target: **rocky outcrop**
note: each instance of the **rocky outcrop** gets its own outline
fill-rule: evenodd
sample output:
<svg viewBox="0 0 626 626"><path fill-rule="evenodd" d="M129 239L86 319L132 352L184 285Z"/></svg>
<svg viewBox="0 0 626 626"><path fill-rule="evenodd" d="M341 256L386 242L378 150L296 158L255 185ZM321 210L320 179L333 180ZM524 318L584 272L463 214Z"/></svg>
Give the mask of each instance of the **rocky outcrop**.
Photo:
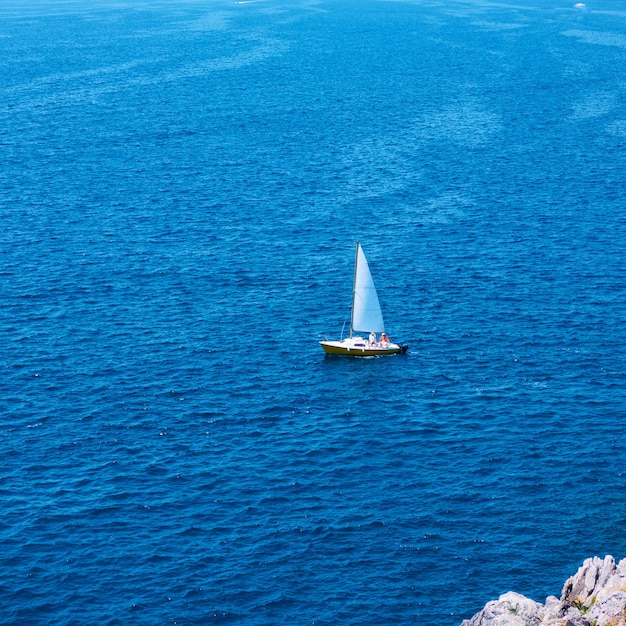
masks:
<svg viewBox="0 0 626 626"><path fill-rule="evenodd" d="M565 582L560 599L553 596L547 598L545 604L538 603L514 592L509 592L501 596L499 600L490 602L477 614L469 620L464 620L461 626L626 626L626 558L617 565L613 557L609 555L603 559L596 557L585 560L577 573Z"/></svg>

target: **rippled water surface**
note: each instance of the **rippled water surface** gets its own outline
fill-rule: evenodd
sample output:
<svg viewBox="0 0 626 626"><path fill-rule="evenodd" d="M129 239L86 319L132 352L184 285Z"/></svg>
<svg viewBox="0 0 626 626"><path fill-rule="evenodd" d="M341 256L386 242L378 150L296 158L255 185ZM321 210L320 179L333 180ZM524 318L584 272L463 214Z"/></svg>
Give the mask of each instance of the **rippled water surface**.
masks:
<svg viewBox="0 0 626 626"><path fill-rule="evenodd" d="M543 601L590 555L626 557L624 462L626 306L626 81L626 11L605 0L579 8L556 0L432 2L268 0L241 2L9 2L0 6L0 330L3 339L0 360L0 611L6 624L409 624L454 626L509 589ZM354 243L358 238L368 255L391 338L411 344L407 356L353 360L323 356L318 339L339 336L349 313Z"/></svg>

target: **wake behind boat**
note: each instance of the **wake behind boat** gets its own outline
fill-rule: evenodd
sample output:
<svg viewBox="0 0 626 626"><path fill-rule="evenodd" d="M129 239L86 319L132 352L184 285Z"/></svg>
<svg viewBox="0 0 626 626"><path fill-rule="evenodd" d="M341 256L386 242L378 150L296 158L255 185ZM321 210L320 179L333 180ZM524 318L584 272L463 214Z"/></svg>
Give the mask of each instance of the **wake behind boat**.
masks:
<svg viewBox="0 0 626 626"><path fill-rule="evenodd" d="M359 242L357 241L354 276L350 331L349 337L338 341L319 341L326 354L353 356L379 356L403 353L407 351L408 345L391 343L385 332L383 318L378 297L367 261ZM370 333L367 339L353 333ZM380 338L376 338L376 333L380 333Z"/></svg>

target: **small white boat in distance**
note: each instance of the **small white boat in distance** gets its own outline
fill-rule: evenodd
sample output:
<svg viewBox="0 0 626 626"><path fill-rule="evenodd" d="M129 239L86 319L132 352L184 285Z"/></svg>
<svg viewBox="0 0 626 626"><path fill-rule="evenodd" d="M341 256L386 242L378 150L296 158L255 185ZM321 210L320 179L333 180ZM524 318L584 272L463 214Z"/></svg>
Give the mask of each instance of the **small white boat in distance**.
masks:
<svg viewBox="0 0 626 626"><path fill-rule="evenodd" d="M338 341L319 341L326 354L360 357L389 355L407 352L408 345L391 343L385 333L383 317L378 297L367 261L359 242L357 241L354 276L350 331L349 337ZM362 333L369 334L367 339L353 333ZM381 333L380 338L376 338L376 333Z"/></svg>

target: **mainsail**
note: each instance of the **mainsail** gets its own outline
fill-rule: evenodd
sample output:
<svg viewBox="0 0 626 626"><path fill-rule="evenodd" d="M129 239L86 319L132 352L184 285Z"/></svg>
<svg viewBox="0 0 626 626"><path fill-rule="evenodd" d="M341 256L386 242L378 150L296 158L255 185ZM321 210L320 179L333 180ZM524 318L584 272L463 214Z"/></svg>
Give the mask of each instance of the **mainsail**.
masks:
<svg viewBox="0 0 626 626"><path fill-rule="evenodd" d="M355 268L351 331L367 333L372 332L379 333L384 331L384 323L378 297L366 258L358 241L357 246Z"/></svg>

